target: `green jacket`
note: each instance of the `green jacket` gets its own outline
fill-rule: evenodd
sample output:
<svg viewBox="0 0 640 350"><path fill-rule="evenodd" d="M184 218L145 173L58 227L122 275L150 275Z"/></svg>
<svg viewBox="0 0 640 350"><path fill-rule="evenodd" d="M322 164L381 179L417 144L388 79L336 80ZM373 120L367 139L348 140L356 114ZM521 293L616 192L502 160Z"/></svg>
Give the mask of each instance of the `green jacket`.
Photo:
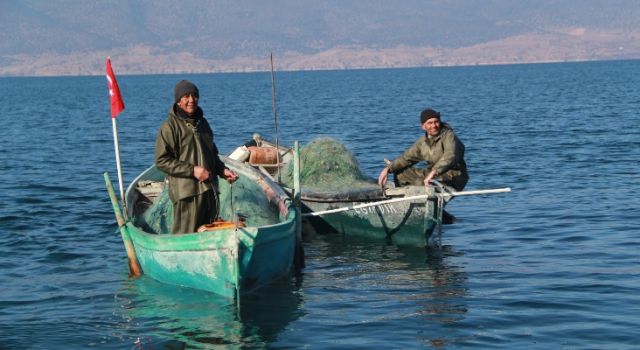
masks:
<svg viewBox="0 0 640 350"><path fill-rule="evenodd" d="M394 160L389 167L390 172L396 172L425 160L428 164L428 169L436 169L437 175L440 176L451 170L456 170L456 173L465 174L462 176L468 176L464 156L465 146L457 137L449 125L443 123L440 135L430 140L426 135L417 140L409 149L405 150L403 154Z"/></svg>
<svg viewBox="0 0 640 350"><path fill-rule="evenodd" d="M204 166L213 175L223 176L225 165L219 157L217 148L213 140L213 133L200 107L193 118L184 118L175 111L178 107L175 103L169 110L167 119L161 126L156 139L155 154L156 166L167 174L169 185L169 197L174 203L182 199L201 194L217 187L217 177L213 176L210 181L200 182L193 176L193 170L196 165Z"/></svg>

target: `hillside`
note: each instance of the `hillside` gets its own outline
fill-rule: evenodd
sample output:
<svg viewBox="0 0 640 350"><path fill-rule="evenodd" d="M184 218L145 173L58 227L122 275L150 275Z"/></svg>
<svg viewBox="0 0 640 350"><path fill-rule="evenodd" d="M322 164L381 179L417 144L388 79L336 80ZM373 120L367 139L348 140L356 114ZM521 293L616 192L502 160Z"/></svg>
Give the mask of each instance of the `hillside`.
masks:
<svg viewBox="0 0 640 350"><path fill-rule="evenodd" d="M594 1L540 0L532 4L507 0L477 1L466 0L436 1L400 0L391 2L378 0L360 1L355 0L304 2L289 0L275 0L270 2L218 0L198 1L192 0L180 1L118 0L98 2L76 0L1 2L0 76L87 75L103 74L105 56L111 56L119 74L137 74L268 70L268 53L273 52L278 70L292 70L435 66L625 59L640 59L640 2L629 0Z"/></svg>

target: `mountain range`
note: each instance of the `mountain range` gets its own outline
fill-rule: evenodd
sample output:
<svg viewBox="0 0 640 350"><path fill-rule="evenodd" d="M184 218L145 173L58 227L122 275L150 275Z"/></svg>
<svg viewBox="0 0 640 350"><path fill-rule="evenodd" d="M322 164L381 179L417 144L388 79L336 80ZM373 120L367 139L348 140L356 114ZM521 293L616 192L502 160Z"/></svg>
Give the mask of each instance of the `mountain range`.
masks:
<svg viewBox="0 0 640 350"><path fill-rule="evenodd" d="M269 69L269 56L272 52L277 70L305 70L474 65L628 59L640 59L640 0L394 0L275 0L269 1L247 0L118 0L96 1L72 0L0 0L0 76L104 75L104 59L110 55L118 74L147 74L264 71Z"/></svg>

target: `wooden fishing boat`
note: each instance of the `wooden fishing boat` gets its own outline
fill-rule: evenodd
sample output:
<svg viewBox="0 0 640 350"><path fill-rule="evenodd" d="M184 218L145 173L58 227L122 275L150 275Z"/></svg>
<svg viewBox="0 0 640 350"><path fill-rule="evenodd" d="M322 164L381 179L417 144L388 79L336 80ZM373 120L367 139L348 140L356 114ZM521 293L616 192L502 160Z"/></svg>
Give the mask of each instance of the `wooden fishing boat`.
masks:
<svg viewBox="0 0 640 350"><path fill-rule="evenodd" d="M507 192L511 189L500 189L459 192L434 180L433 186L409 186L380 188L375 180L353 178L351 183L337 184L340 175L335 172L340 165L326 160L325 168L318 171L335 177L335 183L331 179L322 186L311 188L303 184L299 192L303 222L303 231L308 234L313 232L351 234L366 236L386 240L398 245L421 247L438 247L441 243L440 229L442 224L451 224L455 218L443 209L454 196ZM292 150L282 145L276 145L254 133L253 140L233 152L232 156L253 166L279 183L290 193L298 193L287 188L288 183L282 179L287 177L287 172L294 157ZM300 177L309 172L306 167L304 148L301 152ZM343 145L329 145L339 153L349 153ZM335 156L336 152L331 155L320 152L314 157L319 158Z"/></svg>
<svg viewBox="0 0 640 350"><path fill-rule="evenodd" d="M303 230L307 233L312 232L354 234L389 240L395 244L423 247L438 245L434 231L442 221L443 212L441 209L447 201L438 200L437 193L452 190L448 188L416 186L380 188L374 180L360 181L354 186L346 185L339 189L331 186L318 190L302 186L300 194L303 222ZM264 174L271 176L274 181L281 182L282 173L289 167L294 155L289 147L278 145L279 152L277 156L273 155L276 148L275 144L254 134L253 140L237 149L231 156L247 163L258 169ZM305 172L303 156L300 173ZM282 184L289 193L293 192L288 188L287 184ZM332 171L327 169L328 174Z"/></svg>
<svg viewBox="0 0 640 350"><path fill-rule="evenodd" d="M226 224L202 232L171 234L167 232L172 209L171 202L163 199L165 174L154 166L147 169L132 182L126 192L126 219L122 217L107 173L105 178L128 256L132 274L144 273L161 282L209 291L228 297L238 297L242 294L251 292L288 273L292 267L297 244L300 245L300 213L291 198L267 176L246 164L222 157L225 164L239 174L239 179L232 185L223 180L219 181L220 216L228 220ZM153 209L155 216L148 215Z"/></svg>
<svg viewBox="0 0 640 350"><path fill-rule="evenodd" d="M438 201L433 187L413 186L397 188L388 188L383 191L376 184L372 183L372 188L349 191L319 193L302 191L301 195L303 212L303 219L317 232L333 232L360 235L387 240L397 245L405 245L421 247L439 245L438 236L434 234L436 229L441 222L440 207L444 204Z"/></svg>

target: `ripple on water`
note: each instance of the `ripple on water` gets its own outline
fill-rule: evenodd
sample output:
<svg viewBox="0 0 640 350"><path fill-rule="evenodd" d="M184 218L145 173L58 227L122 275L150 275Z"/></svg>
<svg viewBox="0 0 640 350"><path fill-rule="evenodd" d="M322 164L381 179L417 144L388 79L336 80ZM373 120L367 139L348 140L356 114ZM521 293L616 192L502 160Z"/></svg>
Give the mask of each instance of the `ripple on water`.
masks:
<svg viewBox="0 0 640 350"><path fill-rule="evenodd" d="M116 174L110 119L104 103L104 77L0 78L4 106L22 119L22 123L8 123L0 134L0 262L3 267L0 277L0 348L94 348L119 349L181 345L191 348L239 347L256 348L372 348L503 348L507 349L592 348L635 349L640 301L639 216L637 173L640 146L638 131L638 61L479 67L311 72L282 72L279 77L280 138L286 144L328 135L345 143L356 155L366 176L377 178L384 157L395 158L422 134L417 120L420 109L430 106L440 110L466 145L465 155L471 176L467 189L511 187L512 193L455 198L447 207L459 220L443 227L444 252L431 255L371 240L335 236L304 237L308 264L302 275L248 299L239 312L231 301L179 287L162 285L148 278L129 279L126 258L101 173ZM208 93L202 104L213 125L219 149L225 154L256 132L273 139L273 118L268 73L189 75ZM120 81L123 91L131 91L126 110L118 120L125 184L153 162L153 146L158 126L166 116L167 95L177 80L175 76L124 76ZM14 96L39 96L26 105Z"/></svg>

